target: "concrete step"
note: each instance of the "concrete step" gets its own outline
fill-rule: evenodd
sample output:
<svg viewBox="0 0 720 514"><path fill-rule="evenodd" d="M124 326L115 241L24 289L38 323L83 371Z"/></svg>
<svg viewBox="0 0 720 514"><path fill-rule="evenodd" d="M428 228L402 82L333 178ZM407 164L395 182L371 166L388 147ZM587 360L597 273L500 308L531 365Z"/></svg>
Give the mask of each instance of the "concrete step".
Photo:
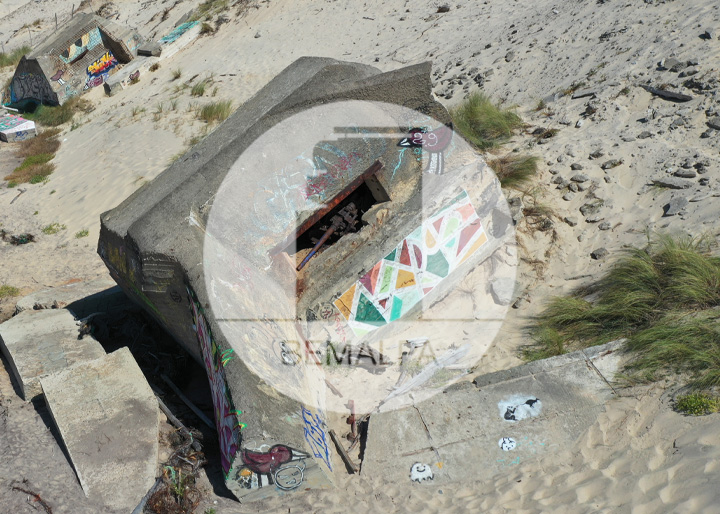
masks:
<svg viewBox="0 0 720 514"><path fill-rule="evenodd" d="M40 378L67 368L72 365L104 357L105 352L100 344L89 335L78 340L78 328L72 313L64 309L48 309L46 310L26 310L0 325L0 348L7 359L20 390L20 395L24 400L29 401L42 392L39 381Z"/></svg>
<svg viewBox="0 0 720 514"><path fill-rule="evenodd" d="M42 377L40 381L49 409L58 428L86 496L101 500L106 506L105 512L131 512L154 482L158 463L159 410L157 401L142 372L127 347L92 361L80 363L51 375Z"/></svg>
<svg viewBox="0 0 720 514"><path fill-rule="evenodd" d="M28 310L66 308L77 318L83 318L95 312L105 312L117 309L127 308L133 304L111 278L108 276L85 282L76 282L35 292L20 299L16 305L16 313Z"/></svg>
<svg viewBox="0 0 720 514"><path fill-rule="evenodd" d="M462 382L423 402L406 408L373 414L370 418L365 452L361 473L388 481L445 482L471 476L484 480L508 471L519 463L540 459L559 448L571 448L579 436L595 421L605 405L616 393L610 382L622 365L621 340L599 346L531 363L507 370L480 376L473 382Z"/></svg>

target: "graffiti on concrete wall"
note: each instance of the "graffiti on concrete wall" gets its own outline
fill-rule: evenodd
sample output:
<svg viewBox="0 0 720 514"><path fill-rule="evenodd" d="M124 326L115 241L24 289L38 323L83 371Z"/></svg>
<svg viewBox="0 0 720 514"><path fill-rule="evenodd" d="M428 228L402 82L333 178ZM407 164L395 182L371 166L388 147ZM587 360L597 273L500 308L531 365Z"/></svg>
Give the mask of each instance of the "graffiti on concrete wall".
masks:
<svg viewBox="0 0 720 514"><path fill-rule="evenodd" d="M444 173L444 155L452 140L453 132L452 126L443 125L433 131L429 131L425 128L413 128L409 131L408 135L399 142L398 146L405 148L422 148L428 155L428 163L424 171L430 173L439 175Z"/></svg>
<svg viewBox="0 0 720 514"><path fill-rule="evenodd" d="M111 52L107 51L102 56L87 67L87 80L84 89L87 89L101 85L106 81L111 70L115 68L119 64L117 60Z"/></svg>
<svg viewBox="0 0 720 514"><path fill-rule="evenodd" d="M508 421L520 421L531 417L535 417L540 414L542 407L542 402L537 398L533 396L515 395L499 402L498 407L502 418Z"/></svg>
<svg viewBox="0 0 720 514"><path fill-rule="evenodd" d="M434 474L430 466L423 463L417 462L412 465L410 472L410 477L411 481L420 482L428 480L433 480Z"/></svg>
<svg viewBox="0 0 720 514"><path fill-rule="evenodd" d="M38 101L56 101L56 96L49 83L44 76L26 72L16 73L10 85L11 101L15 102L26 99L34 99Z"/></svg>
<svg viewBox="0 0 720 514"><path fill-rule="evenodd" d="M174 42L190 29L195 26L200 22L197 21L192 21L181 24L168 34L158 41L162 44L168 44Z"/></svg>
<svg viewBox="0 0 720 514"><path fill-rule="evenodd" d="M102 40L99 28L96 27L80 37L58 56L67 64L69 64L81 57L88 51L94 48L98 45L102 43Z"/></svg>
<svg viewBox="0 0 720 514"><path fill-rule="evenodd" d="M266 444L258 450L241 449L240 455L243 465L234 472L234 480L244 489L255 489L274 485L278 488L285 491L293 490L300 486L305 477L306 464L305 459L310 458L308 454L285 445L278 444L268 448Z"/></svg>
<svg viewBox="0 0 720 514"><path fill-rule="evenodd" d="M0 131L8 130L28 122L28 120L15 115L8 114L0 117Z"/></svg>
<svg viewBox="0 0 720 514"><path fill-rule="evenodd" d="M309 444L314 457L321 459L331 471L332 469L330 458L331 453L328 443L328 439L325 430L325 424L318 414L313 414L303 406L302 413L304 424L305 439Z"/></svg>
<svg viewBox="0 0 720 514"><path fill-rule="evenodd" d="M381 260L336 300L334 304L344 317L355 334L361 336L400 318L487 242L488 238L467 193L464 191L447 206L424 221L422 225L401 241L395 249Z"/></svg>
<svg viewBox="0 0 720 514"><path fill-rule="evenodd" d="M215 414L215 421L220 444L221 464L223 472L227 478L233 463L240 448L241 440L241 430L246 426L237 419L243 413L235 408L229 388L226 381L224 368L230 361L232 357L230 352L223 352L219 349L208 324L207 320L194 292L188 286L187 291L193 319L194 328L198 338L211 389Z"/></svg>

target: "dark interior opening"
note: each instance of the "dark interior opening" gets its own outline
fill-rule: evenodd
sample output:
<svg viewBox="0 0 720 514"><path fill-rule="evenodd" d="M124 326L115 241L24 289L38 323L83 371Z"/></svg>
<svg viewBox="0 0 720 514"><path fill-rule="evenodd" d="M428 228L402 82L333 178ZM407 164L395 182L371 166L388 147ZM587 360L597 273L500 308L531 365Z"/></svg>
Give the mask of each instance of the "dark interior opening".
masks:
<svg viewBox="0 0 720 514"><path fill-rule="evenodd" d="M295 257L296 265L301 268L310 261L300 266L309 254L315 255L321 253L341 239L344 235L361 230L366 224L361 217L374 205L389 201L390 197L376 176L382 165L376 162L334 198L326 203L325 207L311 216L300 226L296 229L292 235L271 251L272 255L282 252ZM321 240L320 246L316 247Z"/></svg>

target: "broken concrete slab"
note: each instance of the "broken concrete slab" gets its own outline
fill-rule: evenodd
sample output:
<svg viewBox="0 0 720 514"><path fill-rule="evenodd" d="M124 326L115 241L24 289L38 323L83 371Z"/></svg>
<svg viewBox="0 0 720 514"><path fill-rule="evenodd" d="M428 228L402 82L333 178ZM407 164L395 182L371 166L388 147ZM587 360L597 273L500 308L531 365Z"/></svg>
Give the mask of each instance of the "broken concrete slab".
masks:
<svg viewBox="0 0 720 514"><path fill-rule="evenodd" d="M37 129L34 121L28 120L16 115L9 114L0 115L0 140L7 142L18 142L33 138L37 136Z"/></svg>
<svg viewBox="0 0 720 514"><path fill-rule="evenodd" d="M604 345L477 377L473 383L463 382L446 390L442 395L401 410L381 412L370 417L362 474L390 481L410 481L414 465L418 463L432 471L432 480L442 482L472 476L479 480L489 480L521 462L540 459L555 448L572 446L575 441L594 421L606 402L617 395L610 382L623 363L622 341L615 341Z"/></svg>
<svg viewBox="0 0 720 514"><path fill-rule="evenodd" d="M51 309L49 310L30 310L24 311L0 325L0 347L7 358L20 390L20 396L27 401L42 393L39 381L42 377L62 370L72 365L96 359L105 355L103 348L96 340L89 336L78 340L78 328L72 314L66 309Z"/></svg>
<svg viewBox="0 0 720 514"><path fill-rule="evenodd" d="M20 299L16 305L16 313L28 310L53 309L64 308L71 312L76 318L83 318L95 312L106 312L129 307L132 303L111 278L105 277L85 282L76 282L35 292Z"/></svg>
<svg viewBox="0 0 720 514"><path fill-rule="evenodd" d="M137 52L139 56L150 56L159 57L162 52L162 45L157 42L150 42L138 47Z"/></svg>
<svg viewBox="0 0 720 514"><path fill-rule="evenodd" d="M127 347L92 361L80 363L41 379L42 390L54 421L59 431L86 496L101 500L106 506L106 512L130 513L154 483L158 462L159 409L155 396Z"/></svg>

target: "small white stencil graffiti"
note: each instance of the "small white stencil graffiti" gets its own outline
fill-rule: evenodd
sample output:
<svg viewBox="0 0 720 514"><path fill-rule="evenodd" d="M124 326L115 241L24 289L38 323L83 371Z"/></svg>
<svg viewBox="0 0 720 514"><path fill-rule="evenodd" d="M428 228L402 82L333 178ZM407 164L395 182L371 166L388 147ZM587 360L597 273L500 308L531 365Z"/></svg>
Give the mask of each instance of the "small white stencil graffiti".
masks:
<svg viewBox="0 0 720 514"><path fill-rule="evenodd" d="M499 440L499 447L504 451L508 451L512 450L516 447L517 443L516 442L513 438L508 437L504 437Z"/></svg>
<svg viewBox="0 0 720 514"><path fill-rule="evenodd" d="M432 469L427 465L423 463L417 462L411 467L410 473L410 477L412 481L420 482L427 480L432 480L434 477Z"/></svg>
<svg viewBox="0 0 720 514"><path fill-rule="evenodd" d="M515 395L498 403L500 414L506 421L518 421L537 416L540 414L542 406L541 402L537 397L520 395Z"/></svg>

